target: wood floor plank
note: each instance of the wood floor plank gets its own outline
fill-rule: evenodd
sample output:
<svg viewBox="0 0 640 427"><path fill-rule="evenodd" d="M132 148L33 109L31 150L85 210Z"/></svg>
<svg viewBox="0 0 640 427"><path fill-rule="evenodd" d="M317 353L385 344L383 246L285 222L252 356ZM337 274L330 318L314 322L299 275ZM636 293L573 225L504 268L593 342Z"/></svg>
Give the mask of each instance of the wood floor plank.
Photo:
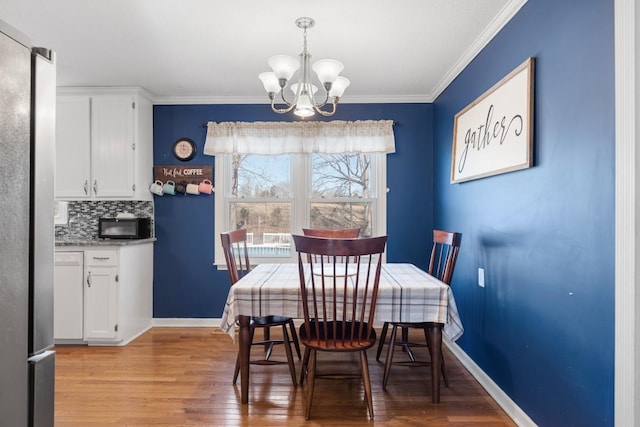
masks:
<svg viewBox="0 0 640 427"><path fill-rule="evenodd" d="M311 420L305 421L303 414L304 401L303 388L293 388L287 366L251 366L249 405L240 405L240 386L231 384L237 348L228 335L215 328L153 328L125 347L56 346L56 392L55 423L57 427L94 426L231 426L359 426L364 424L376 426L511 426L515 425L467 371L449 353L445 354L450 387L441 386L441 404L431 404L429 368L393 367L387 391L381 389L383 365L376 361L372 350L369 360L375 420L369 421L361 380L316 381ZM318 369L352 367L357 369L357 359L351 355L319 354ZM272 357L284 359L284 352L278 348ZM296 360L296 368L300 370L300 362Z"/></svg>

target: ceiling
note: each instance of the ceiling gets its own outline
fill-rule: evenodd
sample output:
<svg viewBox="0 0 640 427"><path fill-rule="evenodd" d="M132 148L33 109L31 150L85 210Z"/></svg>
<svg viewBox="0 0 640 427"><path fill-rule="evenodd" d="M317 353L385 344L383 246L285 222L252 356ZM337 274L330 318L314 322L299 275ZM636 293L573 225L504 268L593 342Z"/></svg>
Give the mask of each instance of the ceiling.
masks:
<svg viewBox="0 0 640 427"><path fill-rule="evenodd" d="M268 101L257 75L268 70L267 59L274 54L298 55L302 49L302 32L295 24L296 17L307 16L314 18L317 25L308 31L308 49L314 59L335 58L344 64L343 75L352 81L341 102L431 102L459 72L520 8L527 0L238 0L230 1L208 0L0 0L0 18L30 37L33 45L51 48L57 52L58 68L58 86L140 86L152 94L156 103L260 103Z"/></svg>

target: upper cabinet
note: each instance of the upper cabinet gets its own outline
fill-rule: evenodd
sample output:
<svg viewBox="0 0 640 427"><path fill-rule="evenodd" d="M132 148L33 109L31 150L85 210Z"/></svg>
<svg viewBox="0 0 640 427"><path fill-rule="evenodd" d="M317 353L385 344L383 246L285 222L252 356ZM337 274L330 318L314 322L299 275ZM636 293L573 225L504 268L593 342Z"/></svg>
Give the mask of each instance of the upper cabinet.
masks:
<svg viewBox="0 0 640 427"><path fill-rule="evenodd" d="M56 159L56 199L122 199L153 200L148 188L152 181L152 104L149 96L142 90L133 88L58 88L57 104Z"/></svg>

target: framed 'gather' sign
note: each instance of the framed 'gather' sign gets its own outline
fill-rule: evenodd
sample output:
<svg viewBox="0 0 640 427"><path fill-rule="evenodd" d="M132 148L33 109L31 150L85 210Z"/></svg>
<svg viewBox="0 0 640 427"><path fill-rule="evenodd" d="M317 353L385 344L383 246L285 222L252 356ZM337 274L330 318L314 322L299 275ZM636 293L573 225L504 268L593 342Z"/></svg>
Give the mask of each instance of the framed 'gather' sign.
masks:
<svg viewBox="0 0 640 427"><path fill-rule="evenodd" d="M451 183L457 183L531 167L533 163L533 108L534 78L534 58L529 58L456 115L454 120Z"/></svg>

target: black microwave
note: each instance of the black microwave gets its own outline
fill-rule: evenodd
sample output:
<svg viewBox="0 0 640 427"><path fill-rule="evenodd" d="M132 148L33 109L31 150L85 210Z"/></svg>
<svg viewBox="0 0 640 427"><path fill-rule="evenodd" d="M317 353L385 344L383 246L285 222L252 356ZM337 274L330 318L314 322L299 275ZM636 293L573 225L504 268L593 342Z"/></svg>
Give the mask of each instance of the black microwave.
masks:
<svg viewBox="0 0 640 427"><path fill-rule="evenodd" d="M151 222L150 218L100 218L99 221L98 238L124 239L143 239L151 237Z"/></svg>

